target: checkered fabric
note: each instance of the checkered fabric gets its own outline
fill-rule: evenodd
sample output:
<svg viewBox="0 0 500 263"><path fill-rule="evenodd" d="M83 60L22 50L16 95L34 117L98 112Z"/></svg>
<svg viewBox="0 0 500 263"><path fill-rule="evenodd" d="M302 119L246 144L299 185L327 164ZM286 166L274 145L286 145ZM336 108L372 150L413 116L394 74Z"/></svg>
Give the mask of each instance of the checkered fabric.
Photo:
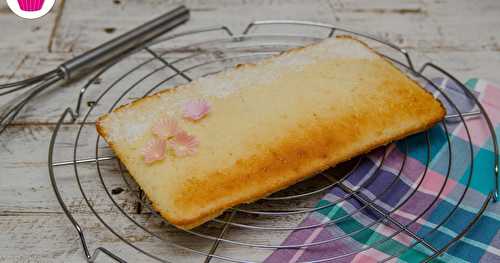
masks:
<svg viewBox="0 0 500 263"><path fill-rule="evenodd" d="M341 184L354 190L355 194L342 187L333 187L316 206L320 209L308 215L300 226L306 226L329 223L320 227L292 231L282 245L314 244L306 247L276 250L267 258L266 262L372 262L388 261L395 262L421 262L433 254L431 250L402 229L408 229L436 249L442 249L472 222L494 188L494 156L491 136L484 118L466 118L465 124L458 119L438 124L426 133L418 134L382 149L378 149L361 159L358 168ZM466 234L441 256L432 261L438 262L500 262L500 203L490 201L484 213ZM500 137L500 87L483 80L471 79L466 84L485 107L497 132ZM445 92L462 112L478 111L474 104L452 80L438 79L433 81ZM449 114L457 113L454 108L443 96L435 93L444 102ZM388 221L382 214L388 214L396 223ZM366 205L367 200L374 205Z"/></svg>

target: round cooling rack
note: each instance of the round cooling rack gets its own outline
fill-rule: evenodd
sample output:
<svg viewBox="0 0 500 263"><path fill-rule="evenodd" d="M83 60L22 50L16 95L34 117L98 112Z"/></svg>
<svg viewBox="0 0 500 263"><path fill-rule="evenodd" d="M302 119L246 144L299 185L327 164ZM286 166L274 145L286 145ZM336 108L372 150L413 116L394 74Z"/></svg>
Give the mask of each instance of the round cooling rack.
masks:
<svg viewBox="0 0 500 263"><path fill-rule="evenodd" d="M328 249L329 253L317 253L317 258L297 262L330 262L341 261L372 249L381 249L395 241L405 244L389 254L383 261L389 261L412 250L418 251L426 262L446 254L474 226L490 203L496 200L498 192L498 149L495 132L487 114L473 92L444 70L429 61L417 68L413 58L403 49L369 35L325 24L299 21L258 21L248 25L241 35L237 35L225 26L202 28L165 37L120 58L98 72L80 91L76 106L65 110L55 128L49 147L49 165L50 179L59 203L75 228L80 239L86 259L92 263L101 253L119 262L142 262L151 261L174 262L261 262L273 253ZM439 99L447 109L447 116L443 121L430 130L376 150L368 155L356 158L285 190L253 203L232 208L220 217L192 230L181 230L172 226L153 210L141 191L95 130L95 120L99 116L140 97L245 63L252 63L295 47L300 47L335 35L349 35L361 39ZM489 151L494 152L495 159L482 166L479 172L475 160L477 150L473 143L478 133L492 137ZM471 215L459 219L468 221L458 232L436 242L436 234L446 230L460 216L458 211L464 206ZM331 235L298 242L287 238L292 233L320 231L330 230ZM480 196L471 186L477 176L491 181L491 192ZM353 242L360 236L384 227L387 234L368 244ZM319 221L303 220L339 208L346 210L344 214ZM410 219L403 217L406 206L417 201L421 204ZM396 191L401 197L389 207L383 202ZM434 223L423 232L420 223L431 216ZM437 171L442 175L440 180L426 180ZM384 176L386 167L393 167L393 177ZM445 199L450 206L440 209L438 203ZM401 181L407 182L407 187L401 192ZM422 191L426 193L426 200L420 200ZM365 169L368 162L373 164L372 169ZM411 178L407 174L418 174Z"/></svg>

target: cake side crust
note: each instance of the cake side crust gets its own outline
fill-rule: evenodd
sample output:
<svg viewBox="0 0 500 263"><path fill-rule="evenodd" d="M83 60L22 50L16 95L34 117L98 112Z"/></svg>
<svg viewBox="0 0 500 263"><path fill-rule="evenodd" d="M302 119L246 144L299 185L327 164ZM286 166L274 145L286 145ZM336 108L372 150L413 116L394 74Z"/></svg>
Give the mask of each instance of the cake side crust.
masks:
<svg viewBox="0 0 500 263"><path fill-rule="evenodd" d="M351 114L343 112L344 117L333 120L318 120L313 118L302 121L314 124L311 129L304 129L299 133L290 132L274 144L266 144L266 150L257 155L243 156L230 167L194 176L185 182L168 190L170 198L175 201L168 207L159 203L149 191L145 191L155 207L168 221L181 228L189 229L199 225L215 217L234 205L251 202L280 190L330 167L393 141L427 129L443 118L445 111L441 104L409 78L400 76L395 83L387 82L387 87L395 92L400 101L394 104L394 108L376 116L369 114L369 106ZM109 115L103 115L97 121L97 130L129 170L134 170L134 164L127 162L127 153L121 152L110 138L105 124ZM147 105L149 100L162 96L166 96L184 88L190 88L188 84L163 91L121 107L113 112L129 110ZM401 120L408 124L403 127L388 123L395 120L390 113L397 110L406 115ZM384 60L391 69L381 73L394 74L395 67ZM394 130L384 131L378 123L388 121L385 125ZM251 64L238 67L237 70L256 66ZM420 92L416 91L409 96L405 92L419 88ZM338 115L327 111L323 117ZM410 105L415 107L410 110L399 106ZM287 53L297 52L309 47L288 51ZM357 40L344 37L344 41ZM352 145L352 140L360 142L356 145ZM410 115L416 115L415 120L410 119ZM140 175L131 174L137 180ZM210 189L214 191L200 191L200 189ZM241 188L248 188L239 194ZM362 132L371 129L372 133ZM366 116L358 115L364 111ZM230 200L223 198L230 195ZM350 131L346 136L345 130ZM398 90L397 85L403 87ZM203 207L207 202L211 203Z"/></svg>

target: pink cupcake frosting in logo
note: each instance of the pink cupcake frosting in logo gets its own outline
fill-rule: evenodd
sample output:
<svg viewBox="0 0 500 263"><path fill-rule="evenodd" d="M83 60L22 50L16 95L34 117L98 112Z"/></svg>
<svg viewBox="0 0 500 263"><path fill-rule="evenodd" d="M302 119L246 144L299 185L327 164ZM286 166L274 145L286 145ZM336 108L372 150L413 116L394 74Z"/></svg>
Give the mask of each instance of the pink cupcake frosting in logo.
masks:
<svg viewBox="0 0 500 263"><path fill-rule="evenodd" d="M41 10L45 1L46 0L17 0L19 5L20 9L24 11L32 12Z"/></svg>
<svg viewBox="0 0 500 263"><path fill-rule="evenodd" d="M51 11L55 4L56 0L6 0L8 6L13 13L22 18L29 19L36 19L41 17L45 15Z"/></svg>

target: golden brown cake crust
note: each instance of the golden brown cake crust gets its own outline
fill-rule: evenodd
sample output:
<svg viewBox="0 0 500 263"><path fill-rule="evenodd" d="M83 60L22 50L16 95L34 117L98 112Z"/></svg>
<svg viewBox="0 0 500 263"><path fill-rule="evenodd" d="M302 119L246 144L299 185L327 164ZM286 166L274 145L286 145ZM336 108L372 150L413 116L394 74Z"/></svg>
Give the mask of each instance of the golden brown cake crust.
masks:
<svg viewBox="0 0 500 263"><path fill-rule="evenodd" d="M293 84L309 78L317 71L304 69L303 78L291 76L287 78L292 91L290 97L300 102L302 97L316 99L326 106L319 106L307 100L296 106L300 108L291 112L277 110L269 112L270 124L283 123L283 127L256 127L254 132L247 132L244 138L237 137L236 150L213 148L209 149L229 161L223 164L204 165L202 156L194 157L199 164L184 164L182 160L174 159L172 165L190 169L190 173L172 168L169 174L160 179L152 178L164 168L150 172L156 167L143 167L131 151L136 145L127 145L119 140L113 140L109 131L114 120L108 120L109 115L101 116L97 122L97 131L103 137L141 186L157 211L172 224L185 229L191 229L219 215L225 210L238 204L251 202L276 192L330 167L393 141L427 129L445 117L445 111L442 105L413 81L397 70L394 66L377 55L376 59L368 61L364 59L340 59L316 66L322 68L328 66L330 70L323 69L320 73L333 75L311 84L307 92L318 92L318 96L300 92ZM213 99L214 111L206 121L208 127L193 127L193 133L199 132L199 137L211 132L209 124L218 125L234 117L224 108L230 99ZM163 91L119 108L112 113L134 111L147 107L161 97L167 97L190 88L190 84ZM266 100L261 93L269 92L269 97L278 95L263 88L260 93L245 90L238 95L247 97L249 102ZM326 81L332 81L332 85L348 83L352 90L347 93L339 87L334 89L333 94L323 87ZM285 53L305 52L316 45L292 50ZM350 41L367 45L352 38L344 36L335 41ZM262 65L249 65L237 66L236 72L249 67L258 68ZM244 113L243 108L239 111L236 103L228 107ZM343 100L324 103L327 98ZM266 140L267 136L273 136L279 134L274 140ZM343 73L344 79L333 73ZM282 103L285 109L291 104ZM246 118L256 117L250 114ZM352 71L359 74L350 75ZM253 135L257 137L244 139ZM257 123L263 120L256 118Z"/></svg>

